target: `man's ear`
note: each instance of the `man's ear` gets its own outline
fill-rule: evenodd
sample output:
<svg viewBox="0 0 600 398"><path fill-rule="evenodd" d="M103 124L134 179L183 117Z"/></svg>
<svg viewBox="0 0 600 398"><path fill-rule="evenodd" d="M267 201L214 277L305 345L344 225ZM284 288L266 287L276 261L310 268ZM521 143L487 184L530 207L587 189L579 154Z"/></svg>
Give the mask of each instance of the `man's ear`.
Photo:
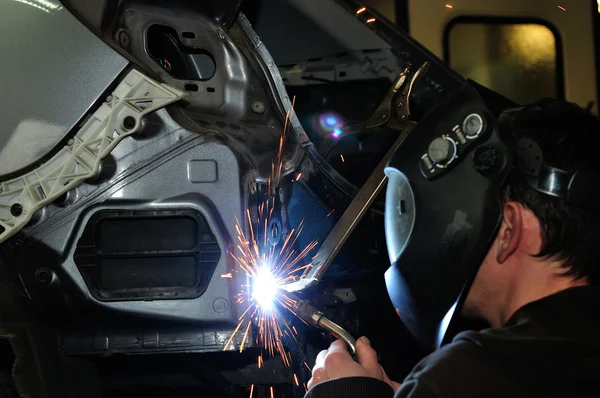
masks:
<svg viewBox="0 0 600 398"><path fill-rule="evenodd" d="M523 220L522 207L515 202L508 202L504 204L503 213L503 218L497 238L498 242L497 261L500 264L504 263L517 249L521 241L523 225Z"/></svg>

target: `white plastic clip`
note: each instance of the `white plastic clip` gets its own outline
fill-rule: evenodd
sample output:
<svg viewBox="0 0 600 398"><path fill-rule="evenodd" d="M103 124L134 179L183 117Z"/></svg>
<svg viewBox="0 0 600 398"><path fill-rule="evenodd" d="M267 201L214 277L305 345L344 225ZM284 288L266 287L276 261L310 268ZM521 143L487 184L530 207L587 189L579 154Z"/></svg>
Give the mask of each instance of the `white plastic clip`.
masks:
<svg viewBox="0 0 600 398"><path fill-rule="evenodd" d="M31 172L1 183L0 188L0 226L4 229L0 234L0 244L21 230L31 219L34 213L98 173L100 161L109 154L118 143L126 137L140 130L142 117L187 96L185 92L155 81L133 69L124 78L104 104L95 111L71 140L49 160Z"/></svg>

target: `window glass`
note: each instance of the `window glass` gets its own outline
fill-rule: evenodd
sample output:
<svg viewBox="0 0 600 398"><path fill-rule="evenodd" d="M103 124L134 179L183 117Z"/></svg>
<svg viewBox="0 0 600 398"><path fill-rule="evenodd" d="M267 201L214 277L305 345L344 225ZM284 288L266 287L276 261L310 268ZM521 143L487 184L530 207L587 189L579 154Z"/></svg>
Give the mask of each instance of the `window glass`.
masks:
<svg viewBox="0 0 600 398"><path fill-rule="evenodd" d="M506 96L519 103L527 103L543 97L562 97L562 75L558 67L560 58L558 51L557 39L551 29L544 25L533 23L497 23L496 21L486 22L480 19L476 22L472 21L452 24L446 34L446 56L450 66L462 75Z"/></svg>

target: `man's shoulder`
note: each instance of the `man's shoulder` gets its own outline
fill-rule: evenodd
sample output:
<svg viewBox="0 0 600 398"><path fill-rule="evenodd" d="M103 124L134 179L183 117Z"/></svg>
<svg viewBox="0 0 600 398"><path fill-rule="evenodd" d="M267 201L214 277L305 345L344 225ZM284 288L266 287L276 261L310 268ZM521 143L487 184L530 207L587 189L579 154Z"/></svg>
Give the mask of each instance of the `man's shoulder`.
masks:
<svg viewBox="0 0 600 398"><path fill-rule="evenodd" d="M414 368L413 372L430 373L434 374L438 372L446 373L447 369L466 369L472 367L477 367L482 362L488 364L491 360L481 347L468 341L459 340L446 345L436 351L425 358Z"/></svg>
<svg viewBox="0 0 600 398"><path fill-rule="evenodd" d="M457 396L461 397L496 396L528 396L522 393L522 388L500 361L481 347L467 340L457 340L441 348L424 359L415 367L405 381L410 383L417 381L426 385L438 397L450 397Z"/></svg>

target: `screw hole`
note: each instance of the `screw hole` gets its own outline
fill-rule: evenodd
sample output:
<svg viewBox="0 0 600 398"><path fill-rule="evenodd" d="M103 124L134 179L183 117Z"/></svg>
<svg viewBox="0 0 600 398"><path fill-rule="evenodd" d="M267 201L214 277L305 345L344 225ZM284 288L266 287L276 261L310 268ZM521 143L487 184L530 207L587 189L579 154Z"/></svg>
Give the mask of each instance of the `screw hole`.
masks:
<svg viewBox="0 0 600 398"><path fill-rule="evenodd" d="M130 130L134 128L136 124L136 120L135 118L131 116L126 116L123 122L123 126L126 130Z"/></svg>
<svg viewBox="0 0 600 398"><path fill-rule="evenodd" d="M35 275L37 282L41 285L46 286L50 284L52 282L53 278L53 272L46 268L41 268L36 271Z"/></svg>
<svg viewBox="0 0 600 398"><path fill-rule="evenodd" d="M194 39L196 37L195 33L191 32L182 32L182 37L188 39Z"/></svg>
<svg viewBox="0 0 600 398"><path fill-rule="evenodd" d="M216 91L215 88L211 87L208 87L207 90L207 92L214 93Z"/></svg>
<svg viewBox="0 0 600 398"><path fill-rule="evenodd" d="M184 87L186 91L195 92L197 92L199 90L198 85L194 84L186 84Z"/></svg>
<svg viewBox="0 0 600 398"><path fill-rule="evenodd" d="M130 38L126 31L121 31L118 35L118 40L120 45L124 48L128 48L130 44Z"/></svg>
<svg viewBox="0 0 600 398"><path fill-rule="evenodd" d="M16 203L12 205L10 209L11 214L15 217L17 217L21 215L23 211L23 209L22 205Z"/></svg>
<svg viewBox="0 0 600 398"><path fill-rule="evenodd" d="M260 100L254 99L256 100L252 100L250 105L251 109L254 113L261 114L262 114L266 111L266 107L264 103Z"/></svg>

